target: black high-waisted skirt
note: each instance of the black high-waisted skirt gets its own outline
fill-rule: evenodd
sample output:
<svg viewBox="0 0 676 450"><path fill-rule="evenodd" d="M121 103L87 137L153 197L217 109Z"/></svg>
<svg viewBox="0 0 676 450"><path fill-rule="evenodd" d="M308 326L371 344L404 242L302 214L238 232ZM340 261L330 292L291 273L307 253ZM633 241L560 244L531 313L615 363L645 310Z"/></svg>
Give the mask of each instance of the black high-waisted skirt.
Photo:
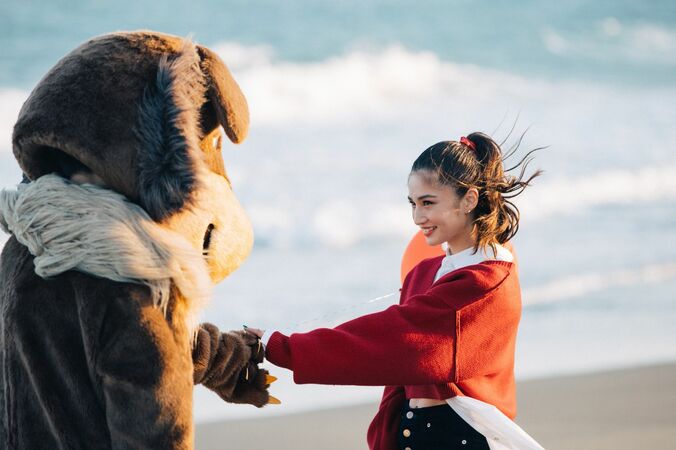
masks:
<svg viewBox="0 0 676 450"><path fill-rule="evenodd" d="M399 450L438 450L461 449L471 449L490 450L485 437L474 429L457 414L448 404L430 407L410 409L408 400L402 409L400 426L398 433Z"/></svg>

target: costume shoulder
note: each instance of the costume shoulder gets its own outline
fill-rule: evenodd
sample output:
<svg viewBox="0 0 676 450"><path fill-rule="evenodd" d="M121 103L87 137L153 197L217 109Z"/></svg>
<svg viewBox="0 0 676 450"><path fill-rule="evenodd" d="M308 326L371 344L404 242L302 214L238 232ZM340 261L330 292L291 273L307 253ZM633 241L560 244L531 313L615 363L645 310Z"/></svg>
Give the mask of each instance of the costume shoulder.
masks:
<svg viewBox="0 0 676 450"><path fill-rule="evenodd" d="M6 286L28 286L37 275L35 275L32 264L33 257L29 252L27 248L19 243L14 236L11 236L3 247L0 263L1 282Z"/></svg>
<svg viewBox="0 0 676 450"><path fill-rule="evenodd" d="M0 264L0 281L6 297L4 301L12 303L12 311L16 314L34 321L42 317L57 323L58 318L47 312L53 309L65 315L67 310L73 313L71 322L77 321L91 332L93 336L102 337L95 329L105 326L104 321L109 325L138 323L145 310L155 309L149 288L140 284L116 282L105 278L93 276L74 270L67 271L52 277L45 278L36 274L34 259L27 247L17 241L12 235L3 248ZM161 311L157 311L162 319L160 323L167 323ZM44 332L48 332L49 326L42 326ZM42 314L34 314L39 310Z"/></svg>

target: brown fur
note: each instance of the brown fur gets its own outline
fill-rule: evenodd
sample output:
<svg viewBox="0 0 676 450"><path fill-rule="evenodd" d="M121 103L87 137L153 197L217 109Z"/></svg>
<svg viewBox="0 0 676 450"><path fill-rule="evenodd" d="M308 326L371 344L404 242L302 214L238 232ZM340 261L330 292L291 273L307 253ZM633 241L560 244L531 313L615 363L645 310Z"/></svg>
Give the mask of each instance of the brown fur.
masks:
<svg viewBox="0 0 676 450"><path fill-rule="evenodd" d="M191 352L190 319L200 299L184 297L174 283L165 310L156 306L148 286L114 281L72 270L42 278L35 273L35 258L50 245L45 236L35 236L34 256L13 237L5 244L0 261L0 449L127 449L192 449L192 382L202 382L227 401L261 406L268 402L266 371L257 369L261 353L250 337L242 333L221 333L214 327L202 328L195 352ZM209 50L173 36L143 31L111 34L89 40L57 63L35 88L21 110L13 134L13 152L30 181L52 172L65 178L95 180L141 206L160 227L183 236L194 251L204 252L211 280L216 283L238 267L251 249L252 230L227 181L218 138L220 124L234 143L246 137L249 117L245 99L223 62ZM73 253L92 251L92 245L75 241ZM204 229L212 229L209 248L202 249ZM155 161L163 166L153 171Z"/></svg>
<svg viewBox="0 0 676 450"><path fill-rule="evenodd" d="M107 185L138 203L139 197L137 174L129 169L136 167L138 141L129 120L138 116L138 108L146 88L154 82L161 58L170 55L178 55L184 47L185 41L177 37L151 32L140 31L129 33L114 33L95 38L85 43L60 60L47 74L33 91L21 110L13 134L14 153L23 171L31 180L57 169L60 152L71 156L102 177ZM184 128L198 143L221 124L233 142L240 142L246 137L249 121L248 107L244 96L228 70L218 56L204 47L197 47L200 63L206 82L204 89L193 89L191 100L202 117L198 126Z"/></svg>
<svg viewBox="0 0 676 450"><path fill-rule="evenodd" d="M124 448L191 449L193 439L192 410L192 367L189 338L184 319L184 308L179 297L174 296L168 307L167 317L152 304L147 288L140 285L118 283L72 271L47 280L38 277L33 270L33 256L12 237L3 250L0 282L4 314L2 318L3 360L2 382L4 396L2 449L48 449L59 448L88 449Z"/></svg>

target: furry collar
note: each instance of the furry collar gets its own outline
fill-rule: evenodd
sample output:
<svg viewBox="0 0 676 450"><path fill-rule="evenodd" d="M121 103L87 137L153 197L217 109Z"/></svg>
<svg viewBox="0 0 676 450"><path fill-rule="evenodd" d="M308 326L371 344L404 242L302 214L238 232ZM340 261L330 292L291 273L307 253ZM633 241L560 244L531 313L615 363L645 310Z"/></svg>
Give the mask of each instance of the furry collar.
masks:
<svg viewBox="0 0 676 450"><path fill-rule="evenodd" d="M188 302L187 326L192 332L198 328L199 314L210 298L212 285L208 270L200 249L196 249L182 236L159 225L140 207L114 191L90 184L76 185L56 175L45 175L30 183L18 185L17 190L3 190L0 194L0 226L28 248L34 259L36 274L44 278L53 277L69 270L74 270L115 281L143 284L149 287L155 304L165 312L169 300L172 281Z"/></svg>

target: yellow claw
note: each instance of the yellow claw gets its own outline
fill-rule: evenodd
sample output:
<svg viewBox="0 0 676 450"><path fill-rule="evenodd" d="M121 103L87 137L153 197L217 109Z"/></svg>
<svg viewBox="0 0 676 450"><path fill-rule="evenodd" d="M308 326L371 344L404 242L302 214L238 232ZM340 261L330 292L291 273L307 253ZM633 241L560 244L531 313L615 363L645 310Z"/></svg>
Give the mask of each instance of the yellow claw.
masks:
<svg viewBox="0 0 676 450"><path fill-rule="evenodd" d="M275 382L278 378L274 376L270 375L266 375L266 384L270 385L271 384Z"/></svg>
<svg viewBox="0 0 676 450"><path fill-rule="evenodd" d="M268 404L281 404L281 401L278 399L270 395L269 398Z"/></svg>

